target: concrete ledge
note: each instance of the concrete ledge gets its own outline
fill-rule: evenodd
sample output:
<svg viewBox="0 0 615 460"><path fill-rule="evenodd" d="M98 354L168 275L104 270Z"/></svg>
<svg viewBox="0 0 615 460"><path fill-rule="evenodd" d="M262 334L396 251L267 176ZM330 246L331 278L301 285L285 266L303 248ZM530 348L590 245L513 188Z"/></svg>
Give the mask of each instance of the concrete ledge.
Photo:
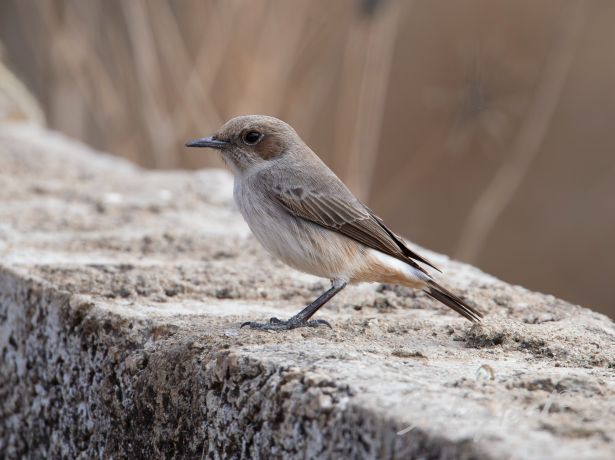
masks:
<svg viewBox="0 0 615 460"><path fill-rule="evenodd" d="M348 288L321 313L335 328L272 333L238 330L241 321L290 315L324 289L327 282L291 271L269 257L259 247L232 206L230 177L222 171L148 173L116 158L105 156L39 127L0 124L0 457L6 458L192 458L578 458L613 458L615 454L615 327L608 317L501 281L436 254L429 255L445 269L447 283L488 313L484 326L473 326L418 293L382 284Z"/></svg>

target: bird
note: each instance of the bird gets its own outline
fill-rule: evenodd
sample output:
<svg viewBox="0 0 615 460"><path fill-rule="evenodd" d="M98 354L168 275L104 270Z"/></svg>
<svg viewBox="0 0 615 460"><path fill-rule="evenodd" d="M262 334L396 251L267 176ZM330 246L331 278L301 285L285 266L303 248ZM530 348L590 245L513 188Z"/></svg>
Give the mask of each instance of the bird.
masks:
<svg viewBox="0 0 615 460"><path fill-rule="evenodd" d="M303 327L332 326L325 319L311 319L318 310L349 284L372 282L400 285L421 290L474 323L480 322L483 316L481 312L437 282L430 270L440 271L433 263L410 248L404 240L387 227L383 220L354 195L327 165L311 150L290 125L274 117L263 115L243 115L228 120L214 135L187 141L186 147L217 149L234 176L233 196L239 210L254 236L269 253L294 269L331 280L331 287L297 314L286 320L272 318L267 322L247 321L240 326L261 330L287 330Z"/></svg>

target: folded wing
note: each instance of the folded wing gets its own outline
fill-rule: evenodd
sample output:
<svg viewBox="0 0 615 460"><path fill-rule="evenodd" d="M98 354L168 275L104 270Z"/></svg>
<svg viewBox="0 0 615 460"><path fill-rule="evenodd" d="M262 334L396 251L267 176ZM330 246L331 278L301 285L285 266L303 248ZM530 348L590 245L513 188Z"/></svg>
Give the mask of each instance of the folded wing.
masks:
<svg viewBox="0 0 615 460"><path fill-rule="evenodd" d="M272 198L278 200L290 213L333 231L336 231L362 244L403 261L423 272L427 273L417 262L427 265L439 271L433 264L407 247L402 239L385 226L384 222L342 185L334 184L333 190L322 189L318 190L304 186L290 186L284 187L277 184L272 186L269 192Z"/></svg>

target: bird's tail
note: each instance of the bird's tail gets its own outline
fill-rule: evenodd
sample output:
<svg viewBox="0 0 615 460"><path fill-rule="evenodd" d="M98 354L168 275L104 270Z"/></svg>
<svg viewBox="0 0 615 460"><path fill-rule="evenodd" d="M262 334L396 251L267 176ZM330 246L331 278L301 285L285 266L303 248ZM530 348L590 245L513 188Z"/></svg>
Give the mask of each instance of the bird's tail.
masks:
<svg viewBox="0 0 615 460"><path fill-rule="evenodd" d="M481 322L483 314L474 308L470 306L463 300L434 281L430 279L424 289L428 295L449 307L469 320L475 323Z"/></svg>

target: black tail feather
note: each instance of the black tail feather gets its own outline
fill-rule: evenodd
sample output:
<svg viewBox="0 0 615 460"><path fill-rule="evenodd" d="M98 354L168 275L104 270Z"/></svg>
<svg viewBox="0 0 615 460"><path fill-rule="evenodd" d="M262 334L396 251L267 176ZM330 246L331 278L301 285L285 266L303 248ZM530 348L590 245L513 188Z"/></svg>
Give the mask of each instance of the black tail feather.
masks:
<svg viewBox="0 0 615 460"><path fill-rule="evenodd" d="M444 288L435 282L431 281L425 289L425 291L428 295L446 305L469 320L476 323L482 322L481 321L483 314L474 308L470 306L457 296Z"/></svg>

